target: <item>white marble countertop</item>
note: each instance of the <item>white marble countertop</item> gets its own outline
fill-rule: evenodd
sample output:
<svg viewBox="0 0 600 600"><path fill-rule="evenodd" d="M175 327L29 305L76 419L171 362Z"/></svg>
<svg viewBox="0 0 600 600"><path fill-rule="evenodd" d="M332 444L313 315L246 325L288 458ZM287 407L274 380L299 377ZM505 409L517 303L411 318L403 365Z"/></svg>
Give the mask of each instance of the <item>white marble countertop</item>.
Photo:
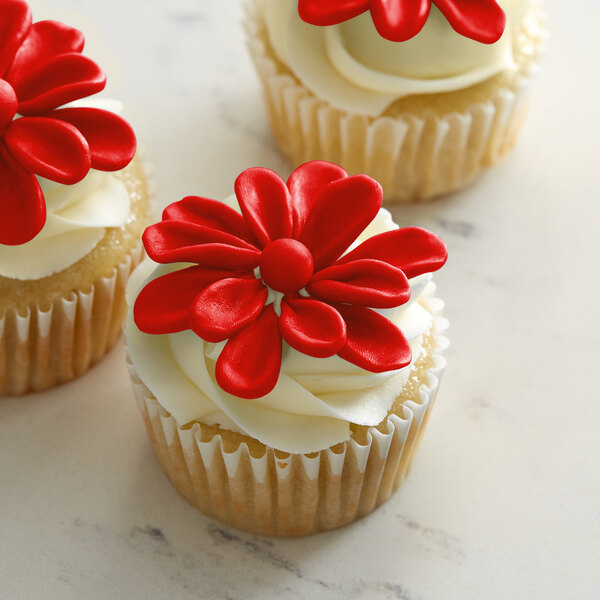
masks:
<svg viewBox="0 0 600 600"><path fill-rule="evenodd" d="M596 2L580 0L576 15L571 2L550 2L553 36L527 122L515 153L468 190L427 206L393 209L398 221L424 225L442 234L450 248L450 260L437 279L451 322L449 368L414 470L395 497L369 517L341 530L308 538L287 540L261 538L231 530L203 516L179 497L161 471L148 442L127 378L121 342L99 366L77 381L44 394L0 401L0 597L12 600L246 598L457 600L553 600L598 598L600 586L600 398L589 372L598 368L600 338L597 224L600 220L600 144L597 34L600 10ZM107 68L112 94L122 99L156 170L157 202L162 206L191 193L220 198L230 193L235 175L248 166L265 165L287 175L292 167L279 156L269 135L257 81L243 44L240 0L46 0L35 17L51 16L80 26L87 33L89 53Z"/></svg>

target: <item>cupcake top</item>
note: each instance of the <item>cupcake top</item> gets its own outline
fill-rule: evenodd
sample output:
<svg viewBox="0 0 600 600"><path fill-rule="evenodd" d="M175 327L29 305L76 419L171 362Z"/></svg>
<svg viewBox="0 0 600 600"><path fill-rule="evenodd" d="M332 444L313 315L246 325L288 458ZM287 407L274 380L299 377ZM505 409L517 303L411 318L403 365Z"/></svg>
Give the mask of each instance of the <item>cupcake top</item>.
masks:
<svg viewBox="0 0 600 600"><path fill-rule="evenodd" d="M85 36L77 30L57 21L32 22L31 10L25 0L0 0L0 157L0 276L15 277L15 260L23 260L34 254L40 255L40 268L29 269L32 278L44 277L75 262L96 245L102 227L121 226L126 222L128 208L126 195L116 180L94 175L82 185L91 169L102 171L119 171L133 159L136 148L135 135L130 125L117 114L114 106L78 101L104 89L107 77L95 62L82 54ZM44 230L49 213L48 227L33 251L28 247L21 256L8 246L26 246ZM57 236L72 234L60 244L56 244ZM45 245L41 239L51 240Z"/></svg>
<svg viewBox="0 0 600 600"><path fill-rule="evenodd" d="M192 196L166 207L161 222L147 228L143 239L149 257L161 265L139 270L131 284L131 309L126 328L130 355L143 382L181 425L197 420L247 434L274 448L303 453L322 449L350 438L350 424L377 425L386 415L407 379L409 367L421 351L422 337L431 327L432 315L416 301L425 292L432 273L444 264L447 254L444 243L432 233L417 227L398 228L382 205L382 190L378 183L365 175L349 176L342 168L319 160L296 168L286 183L269 169L247 169L236 179L235 194L224 203Z"/></svg>
<svg viewBox="0 0 600 600"><path fill-rule="evenodd" d="M514 34L521 22L530 0L483 0L476 2L461 0L410 0L384 3L379 0L348 2L340 0L266 0L265 9L268 34L275 53L312 92L341 110L377 116L396 100L409 95L439 93L463 89L483 81L504 70L515 68L512 51Z"/></svg>

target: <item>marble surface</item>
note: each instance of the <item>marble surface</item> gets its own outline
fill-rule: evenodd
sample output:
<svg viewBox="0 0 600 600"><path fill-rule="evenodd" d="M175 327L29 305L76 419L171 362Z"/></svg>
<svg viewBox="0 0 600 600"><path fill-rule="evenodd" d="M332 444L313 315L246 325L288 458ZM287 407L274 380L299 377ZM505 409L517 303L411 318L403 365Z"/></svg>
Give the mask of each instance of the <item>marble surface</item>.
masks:
<svg viewBox="0 0 600 600"><path fill-rule="evenodd" d="M335 532L297 540L266 539L230 530L196 512L177 495L161 472L148 442L127 378L122 344L82 379L44 394L0 401L0 597L12 600L246 598L392 599L419 600L589 599L598 597L600 549L600 403L592 372L598 368L600 340L597 224L600 218L597 52L598 3L580 0L576 16L569 2L550 1L553 36L535 92L531 112L515 153L469 189L428 206L393 209L398 221L428 226L446 238L451 258L437 279L451 322L449 368L413 472L395 497L370 517ZM280 157L270 137L256 79L244 48L239 0L46 0L37 13L80 25L87 33L89 52L109 71L109 92L122 99L156 169L157 203L162 206L191 192L217 198L230 194L233 178L247 166L265 165L287 175L292 167Z"/></svg>

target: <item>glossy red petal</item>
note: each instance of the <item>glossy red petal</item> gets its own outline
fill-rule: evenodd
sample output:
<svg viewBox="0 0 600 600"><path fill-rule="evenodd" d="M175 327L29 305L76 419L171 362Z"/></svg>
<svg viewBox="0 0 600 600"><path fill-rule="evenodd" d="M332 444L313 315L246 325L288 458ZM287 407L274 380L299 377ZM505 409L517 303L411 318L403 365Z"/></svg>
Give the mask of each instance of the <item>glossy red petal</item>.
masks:
<svg viewBox="0 0 600 600"><path fill-rule="evenodd" d="M342 358L366 370L373 372L381 372L398 369L407 366L411 360L411 346L399 328L383 316L367 308L355 306L338 305L338 309L346 323L347 331L347 340L345 345L338 354Z"/></svg>
<svg viewBox="0 0 600 600"><path fill-rule="evenodd" d="M33 115L47 112L69 102L97 93L105 87L106 77L104 73L96 63L87 57L77 53L69 53L54 57L15 80L11 81L19 99L19 113L23 115Z"/></svg>
<svg viewBox="0 0 600 600"><path fill-rule="evenodd" d="M357 175L335 181L327 185L320 197L313 206L309 214L304 227L297 237L313 254L315 271L323 268L339 257L354 241L373 219L381 208L383 193L380 184L366 175Z"/></svg>
<svg viewBox="0 0 600 600"><path fill-rule="evenodd" d="M452 27L457 33L482 43L491 44L499 40L505 30L506 22L506 15L502 9L495 0L433 0L434 3L444 15Z"/></svg>
<svg viewBox="0 0 600 600"><path fill-rule="evenodd" d="M447 248L443 241L437 236L431 232L419 227L405 227L399 229L379 234L368 239L356 248L339 259L338 264L342 264L361 259L373 259L385 262L402 270L409 279L421 274L436 271L444 265L447 259Z"/></svg>
<svg viewBox="0 0 600 600"><path fill-rule="evenodd" d="M215 244L207 244L174 250L158 258L152 259L157 262L162 263L185 262L192 262L205 267L240 271L254 269L258 264L258 255L254 252L241 248L224 244L213 243Z"/></svg>
<svg viewBox="0 0 600 600"><path fill-rule="evenodd" d="M293 229L293 220L290 195L285 183L278 175L269 169L261 168L251 168L242 172L235 181L235 193L245 220L250 231L260 248L264 247L269 241L281 238L291 237Z"/></svg>
<svg viewBox="0 0 600 600"><path fill-rule="evenodd" d="M27 242L34 238L44 226L46 218L46 208L43 194L35 176L18 165L0 142L0 244L13 245L19 245Z"/></svg>
<svg viewBox="0 0 600 600"><path fill-rule="evenodd" d="M12 86L6 81L0 78L0 131L2 131L7 125L13 121L18 107L18 100Z"/></svg>
<svg viewBox="0 0 600 600"><path fill-rule="evenodd" d="M192 304L189 314L189 321L191 329L204 340L211 342L219 342L232 337L257 318L263 309L268 295L268 290L259 279L228 278L213 283L200 293Z"/></svg>
<svg viewBox="0 0 600 600"><path fill-rule="evenodd" d="M27 72L36 68L51 57L72 52L81 53L85 42L83 34L79 30L57 21L46 20L37 22L33 24L27 36L16 53L14 60L6 77L9 81L23 77Z"/></svg>
<svg viewBox="0 0 600 600"><path fill-rule="evenodd" d="M391 41L398 42L403 42L415 36L421 31L427 20L431 5L430 0L371 0L370 8L374 25L381 36Z"/></svg>
<svg viewBox="0 0 600 600"><path fill-rule="evenodd" d="M351 304L376 308L390 308L402 305L410 299L410 286L404 273L399 269L381 261L366 259L361 259L344 264L334 265L315 274L306 289L311 295L329 302Z"/></svg>
<svg viewBox="0 0 600 600"><path fill-rule="evenodd" d="M231 271L218 270L201 267L190 267L164 275L151 281L141 290L134 304L134 319L139 329L147 334L166 334L182 331L190 328L188 319L190 308L198 295L207 287L216 281L234 276Z"/></svg>
<svg viewBox="0 0 600 600"><path fill-rule="evenodd" d="M4 76L11 64L19 47L25 38L31 26L32 21L31 10L25 0L2 0L0 3L0 78L5 78Z"/></svg>
<svg viewBox="0 0 600 600"><path fill-rule="evenodd" d="M348 177L347 172L339 166L325 161L312 161L304 164L294 170L288 179L287 186L291 195L294 218L294 236L298 235L304 226L308 215L314 204L319 198L328 184L334 181Z"/></svg>
<svg viewBox="0 0 600 600"><path fill-rule="evenodd" d="M261 397L272 391L278 380L281 367L282 347L281 335L278 328L278 319L271 305L264 307L259 317L227 342L216 363L215 375L217 382L222 389L238 397L249 399L253 399Z"/></svg>
<svg viewBox="0 0 600 600"><path fill-rule="evenodd" d="M355 17L369 9L369 0L299 0L298 9L301 19L310 24L321 26L333 25Z"/></svg>
<svg viewBox="0 0 600 600"><path fill-rule="evenodd" d="M77 128L87 141L90 151L92 168L104 171L114 171L122 169L130 163L136 153L136 137L132 128L121 116L109 111L93 108L76 107L57 110L50 113L52 117L71 124Z"/></svg>
<svg viewBox="0 0 600 600"><path fill-rule="evenodd" d="M32 117L25 117L13 121L6 130L4 135L5 143L16 160L26 169L45 178L64 184L73 184L84 178L91 166L90 152L86 140L75 127L67 123L50 118Z"/></svg>
<svg viewBox="0 0 600 600"><path fill-rule="evenodd" d="M253 269L259 264L260 252L248 243L230 234L199 225L180 221L163 221L148 227L143 234L144 245L149 256L155 261L161 263L184 262L194 262L207 267L219 269L244 270Z"/></svg>
<svg viewBox="0 0 600 600"><path fill-rule="evenodd" d="M185 221L225 232L235 236L250 243L250 235L242 215L222 202L196 196L189 196L166 207L162 215L163 220L174 220Z"/></svg>
<svg viewBox="0 0 600 600"><path fill-rule="evenodd" d="M279 326L282 336L289 345L300 352L313 357L323 358L337 354L344 345L346 340L346 328L344 320L335 308L317 300L306 298L291 298L287 297L282 300Z"/></svg>

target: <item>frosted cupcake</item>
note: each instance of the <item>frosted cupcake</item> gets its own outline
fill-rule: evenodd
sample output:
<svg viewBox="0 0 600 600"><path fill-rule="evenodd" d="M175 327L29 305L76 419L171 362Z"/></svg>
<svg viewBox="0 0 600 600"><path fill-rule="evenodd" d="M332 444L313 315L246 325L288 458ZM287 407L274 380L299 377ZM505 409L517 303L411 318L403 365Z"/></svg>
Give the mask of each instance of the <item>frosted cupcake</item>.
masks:
<svg viewBox="0 0 600 600"><path fill-rule="evenodd" d="M417 0L410 2L315 0L249 0L246 24L249 48L263 86L273 132L280 149L295 163L318 158L339 163L350 172L366 172L382 183L388 202L422 201L461 188L473 180L484 168L497 162L513 146L525 112L532 74L536 71L542 38L539 5L533 0L483 0L471 3L464 0Z"/></svg>
<svg viewBox="0 0 600 600"><path fill-rule="evenodd" d="M118 115L119 103L86 99L104 88L107 79L98 65L82 54L85 39L79 31L56 21L33 22L28 4L21 0L0 0L0 30L4 33L0 45L0 395L10 395L45 389L77 376L102 357L118 336L125 311L124 290L129 274L140 259L143 251L139 238L144 229L148 203L145 177L139 160L135 159L136 141L132 127Z"/></svg>
<svg viewBox="0 0 600 600"><path fill-rule="evenodd" d="M383 208L381 186L367 175L350 176L331 162L306 162L292 173L287 184L271 171L257 168L244 171L235 182L235 195L222 202L190 196L165 208L162 221L146 229L143 242L151 260L136 270L129 287L130 310L126 326L130 374L151 442L167 475L181 495L206 514L241 529L268 535L302 535L339 527L371 512L397 489L409 469L439 386L447 344L441 301L435 298L431 273L444 265L447 253L443 242L429 231L417 227L398 228Z"/></svg>

